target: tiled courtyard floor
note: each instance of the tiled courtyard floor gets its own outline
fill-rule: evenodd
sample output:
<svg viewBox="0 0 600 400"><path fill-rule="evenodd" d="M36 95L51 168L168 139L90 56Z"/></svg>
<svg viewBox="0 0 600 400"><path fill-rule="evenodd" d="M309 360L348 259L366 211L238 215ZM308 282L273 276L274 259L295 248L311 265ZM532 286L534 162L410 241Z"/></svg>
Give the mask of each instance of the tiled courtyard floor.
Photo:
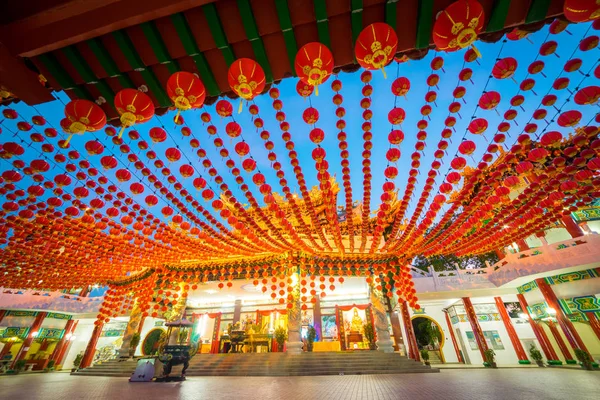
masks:
<svg viewBox="0 0 600 400"><path fill-rule="evenodd" d="M66 373L36 374L0 377L0 398L10 400L46 400L50 399L67 400L84 399L88 400L103 399L115 400L132 399L141 400L154 399L267 400L313 400L353 399L462 400L511 399L578 400L597 399L600 391L600 373L580 370L554 369L465 370L445 370L437 374L412 374L396 375L292 377L192 377L181 383L128 383L126 378L72 376Z"/></svg>

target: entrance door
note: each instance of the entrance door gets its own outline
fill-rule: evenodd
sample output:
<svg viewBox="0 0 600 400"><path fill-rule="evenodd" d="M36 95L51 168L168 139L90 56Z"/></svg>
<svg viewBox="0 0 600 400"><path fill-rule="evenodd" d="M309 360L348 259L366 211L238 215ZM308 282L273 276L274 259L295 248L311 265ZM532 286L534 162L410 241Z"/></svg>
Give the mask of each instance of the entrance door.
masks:
<svg viewBox="0 0 600 400"><path fill-rule="evenodd" d="M466 364L471 364L467 351L465 346L463 337L460 331L457 327L456 331L456 335L458 336L460 344L462 356L465 363Z"/></svg>

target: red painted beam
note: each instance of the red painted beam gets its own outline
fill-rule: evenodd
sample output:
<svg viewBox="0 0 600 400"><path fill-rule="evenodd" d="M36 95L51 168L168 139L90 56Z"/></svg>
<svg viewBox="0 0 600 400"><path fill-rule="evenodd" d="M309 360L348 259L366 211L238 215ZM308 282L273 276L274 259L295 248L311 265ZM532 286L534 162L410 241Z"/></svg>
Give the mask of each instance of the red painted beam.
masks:
<svg viewBox="0 0 600 400"><path fill-rule="evenodd" d="M26 66L23 60L17 57L12 56L4 44L0 42L0 85L5 87L19 98L29 105L34 105L47 102L53 100L54 98L49 90L42 86L38 79L37 74Z"/></svg>
<svg viewBox="0 0 600 400"><path fill-rule="evenodd" d="M177 13L215 1L216 0L174 0L170 1L158 0L72 0L22 19L0 26L0 40L7 44L10 53L26 57L31 57L67 46L112 32L145 22Z"/></svg>

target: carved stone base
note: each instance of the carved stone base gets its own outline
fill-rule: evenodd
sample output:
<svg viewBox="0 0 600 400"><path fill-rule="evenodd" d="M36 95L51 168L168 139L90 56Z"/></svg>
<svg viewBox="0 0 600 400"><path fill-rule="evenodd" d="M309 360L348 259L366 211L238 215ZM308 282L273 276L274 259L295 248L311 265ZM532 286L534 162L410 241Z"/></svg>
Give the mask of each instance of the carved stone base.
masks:
<svg viewBox="0 0 600 400"><path fill-rule="evenodd" d="M303 343L300 341L296 341L292 342L288 341L286 345L286 351L288 354L297 355L302 353L302 351Z"/></svg>
<svg viewBox="0 0 600 400"><path fill-rule="evenodd" d="M378 331L377 334L380 339L376 341L377 348L377 352L378 351L386 353L392 353L394 352L393 343L389 335L389 331L386 336L386 332L382 332Z"/></svg>

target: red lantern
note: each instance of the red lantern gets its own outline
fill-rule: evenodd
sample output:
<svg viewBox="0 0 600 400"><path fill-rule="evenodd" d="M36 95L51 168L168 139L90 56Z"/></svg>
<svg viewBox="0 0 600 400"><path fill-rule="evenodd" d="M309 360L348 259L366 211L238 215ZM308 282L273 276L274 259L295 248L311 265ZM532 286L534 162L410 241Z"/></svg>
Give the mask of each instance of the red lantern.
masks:
<svg viewBox="0 0 600 400"><path fill-rule="evenodd" d="M317 109L312 107L308 107L310 108L305 109L303 113L303 119L307 124L312 125L316 123L318 121L319 117L319 113Z"/></svg>
<svg viewBox="0 0 600 400"><path fill-rule="evenodd" d="M233 108L230 102L226 100L219 100L216 104L216 112L223 118L231 116L233 112Z"/></svg>
<svg viewBox="0 0 600 400"><path fill-rule="evenodd" d="M396 96L404 96L407 94L410 89L410 81L409 79L404 77L399 77L401 78L398 78L392 83L391 88L392 93Z"/></svg>
<svg viewBox="0 0 600 400"><path fill-rule="evenodd" d="M498 92L494 91L483 93L479 101L479 107L480 107L487 110L491 110L495 109L498 105L501 99L500 95Z"/></svg>
<svg viewBox="0 0 600 400"><path fill-rule="evenodd" d="M507 57L498 61L494 66L492 71L492 75L497 79L504 79L509 78L513 76L516 70L518 64L516 59L511 57Z"/></svg>
<svg viewBox="0 0 600 400"><path fill-rule="evenodd" d="M461 154L466 155L470 155L476 150L476 146L474 142L469 140L467 140L462 142L459 146L458 150Z"/></svg>
<svg viewBox="0 0 600 400"><path fill-rule="evenodd" d="M120 139L125 128L130 127L137 123L143 123L148 121L154 116L155 110L154 104L149 96L142 92L134 89L127 88L120 91L115 95L114 104L116 109L120 116L122 127L119 133L119 137Z"/></svg>
<svg viewBox="0 0 600 400"><path fill-rule="evenodd" d="M592 105L597 103L600 98L600 86L589 86L579 90L575 95L574 98L575 103L579 105Z"/></svg>
<svg viewBox="0 0 600 400"><path fill-rule="evenodd" d="M578 23L579 22L584 22L589 21L600 18L600 3L596 0L565 0L563 9L565 17L570 21Z"/></svg>
<svg viewBox="0 0 600 400"><path fill-rule="evenodd" d="M304 98L309 97L313 92L315 88L315 87L302 81L303 80L299 80L296 85L296 90L298 94Z"/></svg>
<svg viewBox="0 0 600 400"><path fill-rule="evenodd" d="M241 113L243 99L249 101L253 99L264 90L266 82L265 74L261 66L254 60L246 58L242 58L235 61L230 65L228 73L228 83L232 90L241 98L238 113Z"/></svg>
<svg viewBox="0 0 600 400"><path fill-rule="evenodd" d="M362 30L357 39L355 46L355 55L358 62L365 70L381 70L386 77L384 68L392 61L397 50L398 41L397 36L393 28L387 24L383 23L375 23L368 26Z"/></svg>
<svg viewBox="0 0 600 400"><path fill-rule="evenodd" d="M175 148L169 148L165 151L165 155L169 162L174 162L178 161L181 157L181 151Z"/></svg>
<svg viewBox="0 0 600 400"><path fill-rule="evenodd" d="M488 123L486 119L482 118L478 118L476 119L475 119L469 124L468 129L471 133L479 135L479 134L483 134L487 129L488 127Z"/></svg>
<svg viewBox="0 0 600 400"><path fill-rule="evenodd" d="M176 123L180 112L194 108L200 108L204 103L206 93L204 85L198 77L190 72L180 71L171 75L167 82L167 93L169 97L173 102L178 111L175 119Z"/></svg>
<svg viewBox="0 0 600 400"><path fill-rule="evenodd" d="M180 167L180 173L183 178L187 178L191 177L194 173L194 169L191 165L187 164L185 164Z"/></svg>
<svg viewBox="0 0 600 400"><path fill-rule="evenodd" d="M399 107L394 107L388 114L388 118L389 122L393 125L397 125L402 123L404 121L406 114L404 110L403 109Z"/></svg>
<svg viewBox="0 0 600 400"><path fill-rule="evenodd" d="M311 42L301 47L296 55L294 64L296 73L302 82L313 87L317 96L318 94L318 86L324 83L329 77L333 71L334 63L333 57L331 51L323 44L316 42ZM312 93L312 89L309 91Z"/></svg>
<svg viewBox="0 0 600 400"><path fill-rule="evenodd" d="M69 135L69 136L63 144L64 148L68 147L69 142L73 135L76 134L81 135L86 132L95 132L102 128L106 125L106 116L102 109L96 103L86 100L74 100L65 105L65 111L66 121L60 123L63 128Z"/></svg>
<svg viewBox="0 0 600 400"><path fill-rule="evenodd" d="M154 127L150 129L149 134L151 139L153 143L157 143L164 142L166 139L167 135L165 130L161 128L157 127Z"/></svg>
<svg viewBox="0 0 600 400"><path fill-rule="evenodd" d="M557 48L558 44L556 41L550 41L546 42L540 46L539 54L543 56L546 56L554 54Z"/></svg>
<svg viewBox="0 0 600 400"><path fill-rule="evenodd" d="M570 110L572 111L567 111L560 114L557 120L558 125L562 127L571 127L577 125L580 121L582 117L582 113L576 110Z"/></svg>
<svg viewBox="0 0 600 400"><path fill-rule="evenodd" d="M437 18L433 28L433 39L436 46L441 50L451 52L459 50L473 45L482 29L485 21L485 17L483 8L479 2L474 0L459 0L449 5ZM473 47L473 48L479 57L478 51Z"/></svg>

